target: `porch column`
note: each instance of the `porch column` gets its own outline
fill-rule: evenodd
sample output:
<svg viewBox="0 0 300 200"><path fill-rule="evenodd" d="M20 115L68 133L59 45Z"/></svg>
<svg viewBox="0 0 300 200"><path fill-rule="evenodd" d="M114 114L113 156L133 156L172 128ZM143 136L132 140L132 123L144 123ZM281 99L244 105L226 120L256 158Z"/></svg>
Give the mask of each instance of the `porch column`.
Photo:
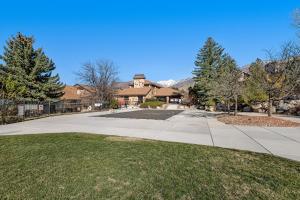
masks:
<svg viewBox="0 0 300 200"><path fill-rule="evenodd" d="M169 96L167 96L166 98L166 102L168 105L169 101Z"/></svg>

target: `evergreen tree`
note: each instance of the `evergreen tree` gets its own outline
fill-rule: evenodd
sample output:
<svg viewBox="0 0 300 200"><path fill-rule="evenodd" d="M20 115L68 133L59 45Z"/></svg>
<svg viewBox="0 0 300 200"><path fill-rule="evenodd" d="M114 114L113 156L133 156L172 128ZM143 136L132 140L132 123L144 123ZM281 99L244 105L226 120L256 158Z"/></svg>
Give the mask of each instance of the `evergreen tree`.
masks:
<svg viewBox="0 0 300 200"><path fill-rule="evenodd" d="M224 59L223 59L222 63L218 69L216 78L214 82L215 83L213 89L212 87L212 92L216 98L217 98L221 101L225 102L227 105L227 110L229 114L230 112L230 104L234 99L235 105L235 111L234 113L236 116L237 112L237 102L239 94L240 96L241 88L242 84L240 79L242 74L240 70L238 68L236 62L233 58L228 55L224 55Z"/></svg>
<svg viewBox="0 0 300 200"><path fill-rule="evenodd" d="M11 100L17 101L19 99L25 94L26 94L26 88L19 83L12 75L7 75L3 73L4 72L0 70L0 115L1 123L4 124L7 122L7 118L10 114L10 108L15 106L11 104ZM0 69L3 69L4 65L0 64Z"/></svg>
<svg viewBox="0 0 300 200"><path fill-rule="evenodd" d="M1 83L5 88L6 80L11 77L18 82L18 87L25 88L21 96L18 96L19 99L28 100L43 100L57 98L63 95L62 89L64 88L64 84L59 81L59 76L57 75L52 76L52 72L55 68L55 65L52 60L47 57L41 48L35 50L33 47L34 41L33 37L27 37L19 32L16 36L8 40L6 45L4 48L4 53L1 59L5 62L0 68L0 72L3 77Z"/></svg>
<svg viewBox="0 0 300 200"><path fill-rule="evenodd" d="M272 108L273 100L282 98L285 94L285 92L284 88L287 84L288 79L286 78L285 73L285 67L282 67L280 62L271 62L266 64L260 60L258 58L257 61L251 65L249 69L250 71L250 75L248 79L246 79L246 85L251 87L247 89L251 91L256 93L253 94L262 94L257 97L259 97L263 95L265 98L267 95L268 103L268 116L271 116L272 112Z"/></svg>
<svg viewBox="0 0 300 200"><path fill-rule="evenodd" d="M209 37L202 48L197 55L195 63L195 67L193 72L195 83L195 87L194 89L198 91L197 93L200 100L201 98L201 100L200 104L205 105L212 105L213 103L213 98L211 94L211 91L214 86L214 82L217 74L217 71L221 64L224 55L223 54L224 49L210 37Z"/></svg>
<svg viewBox="0 0 300 200"><path fill-rule="evenodd" d="M189 87L188 90L189 97L190 97L192 102L191 103L195 105L198 105L202 106L206 105L202 102L206 102L208 100L208 96L206 91L205 91L196 84L192 87Z"/></svg>
<svg viewBox="0 0 300 200"><path fill-rule="evenodd" d="M256 102L263 102L268 100L268 95L267 93L262 86L262 82L265 78L266 74L264 69L264 65L265 65L262 60L258 59L250 65L249 70L250 76L246 77L244 83L245 83L243 92L242 96L244 101L249 104Z"/></svg>

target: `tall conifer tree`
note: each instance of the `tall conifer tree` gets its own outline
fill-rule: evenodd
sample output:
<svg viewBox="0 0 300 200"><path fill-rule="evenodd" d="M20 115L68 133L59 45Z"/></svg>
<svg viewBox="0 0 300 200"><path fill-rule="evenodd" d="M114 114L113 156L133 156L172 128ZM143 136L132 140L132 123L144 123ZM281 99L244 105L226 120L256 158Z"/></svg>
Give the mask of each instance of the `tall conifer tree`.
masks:
<svg viewBox="0 0 300 200"><path fill-rule="evenodd" d="M224 49L210 37L209 37L202 48L200 50L196 57L195 66L193 73L195 82L195 86L194 89L197 90L198 97L200 102L199 103L203 105L210 105L212 102L212 96L210 93L214 85L214 81L217 74L217 70L221 65L224 54L224 52L223 54Z"/></svg>
<svg viewBox="0 0 300 200"><path fill-rule="evenodd" d="M51 72L55 69L55 65L53 61L47 57L41 48L35 50L33 46L34 42L34 37L28 37L18 32L17 35L8 40L6 45L4 48L4 53L2 57L1 57L4 62L0 68L0 72L4 79L1 84L5 87L6 79L11 77L18 82L18 86L24 88L22 95L17 98L27 100L39 100L41 101L49 99L53 99L58 98L63 95L62 89L63 91L64 85L59 80L58 74L53 76Z"/></svg>

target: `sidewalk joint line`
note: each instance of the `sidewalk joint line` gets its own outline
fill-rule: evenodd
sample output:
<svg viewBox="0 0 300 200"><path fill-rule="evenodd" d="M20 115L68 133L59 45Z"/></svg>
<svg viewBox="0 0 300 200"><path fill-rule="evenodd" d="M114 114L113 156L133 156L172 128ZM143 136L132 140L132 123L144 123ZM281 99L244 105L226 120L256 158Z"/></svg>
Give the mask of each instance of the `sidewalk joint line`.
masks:
<svg viewBox="0 0 300 200"><path fill-rule="evenodd" d="M263 128L269 132L270 132L276 135L279 135L285 138L295 142L298 143L300 143L299 141L284 135L276 131L268 129L265 127L261 127Z"/></svg>
<svg viewBox="0 0 300 200"><path fill-rule="evenodd" d="M260 143L249 135L239 128L234 125L232 125L233 127L240 131L254 141L254 142L260 146L272 155L274 155L274 154Z"/></svg>
<svg viewBox="0 0 300 200"><path fill-rule="evenodd" d="M206 122L210 135L212 142L213 146L215 146L213 138L210 127L208 122L208 118L206 112L205 114Z"/></svg>

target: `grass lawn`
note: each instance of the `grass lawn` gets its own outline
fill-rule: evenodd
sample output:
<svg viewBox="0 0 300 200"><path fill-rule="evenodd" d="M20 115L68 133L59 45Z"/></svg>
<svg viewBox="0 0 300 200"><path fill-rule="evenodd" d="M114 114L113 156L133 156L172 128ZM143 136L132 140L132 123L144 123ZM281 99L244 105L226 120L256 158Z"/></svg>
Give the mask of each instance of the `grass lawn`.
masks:
<svg viewBox="0 0 300 200"><path fill-rule="evenodd" d="M50 134L15 136L0 136L0 199L274 199L300 199L300 163L268 155L203 146L143 140L130 140L114 137L78 133L76 134Z"/></svg>

